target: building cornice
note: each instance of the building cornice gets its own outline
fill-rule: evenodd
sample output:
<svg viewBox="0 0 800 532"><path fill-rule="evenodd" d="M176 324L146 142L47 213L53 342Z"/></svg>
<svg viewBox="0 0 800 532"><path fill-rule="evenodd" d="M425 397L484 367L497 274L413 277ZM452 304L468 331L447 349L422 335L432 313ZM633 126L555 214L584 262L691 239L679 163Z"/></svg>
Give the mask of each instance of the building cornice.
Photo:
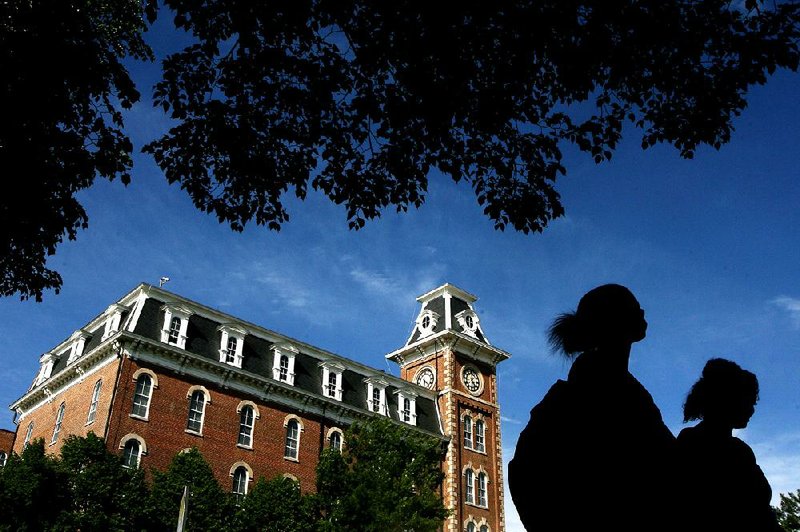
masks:
<svg viewBox="0 0 800 532"><path fill-rule="evenodd" d="M511 356L508 352L487 344L458 331L450 330L443 330L433 335L423 338L412 344L405 346L386 355L386 359L394 361L401 367L447 349L455 350L457 346L462 348L459 352L466 356L467 358L487 364L493 367Z"/></svg>

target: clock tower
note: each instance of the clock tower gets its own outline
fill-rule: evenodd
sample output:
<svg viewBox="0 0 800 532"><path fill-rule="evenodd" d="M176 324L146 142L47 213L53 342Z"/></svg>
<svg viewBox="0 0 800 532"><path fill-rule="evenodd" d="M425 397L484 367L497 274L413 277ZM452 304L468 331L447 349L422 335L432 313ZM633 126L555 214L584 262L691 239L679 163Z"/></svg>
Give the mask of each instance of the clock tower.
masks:
<svg viewBox="0 0 800 532"><path fill-rule="evenodd" d="M496 365L510 356L507 352L492 346L484 333L479 317L473 307L476 297L450 284L446 284L418 297L420 309L411 334L405 346L385 356L400 366L401 378L436 391L440 421L444 432L450 439L444 464L443 501L452 512L444 527L445 532L505 532L500 422L497 388Z"/></svg>

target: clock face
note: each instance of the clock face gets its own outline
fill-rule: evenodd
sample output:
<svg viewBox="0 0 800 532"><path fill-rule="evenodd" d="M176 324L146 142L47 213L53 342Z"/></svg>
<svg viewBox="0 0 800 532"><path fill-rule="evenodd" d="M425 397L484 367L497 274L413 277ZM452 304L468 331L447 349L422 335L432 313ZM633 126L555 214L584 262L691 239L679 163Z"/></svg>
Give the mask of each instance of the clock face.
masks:
<svg viewBox="0 0 800 532"><path fill-rule="evenodd" d="M433 389L435 378L433 370L429 367L425 367L418 372L416 376L416 383L429 389Z"/></svg>
<svg viewBox="0 0 800 532"><path fill-rule="evenodd" d="M478 394L482 387L481 376L475 368L466 365L462 371L462 381L469 392L473 394Z"/></svg>

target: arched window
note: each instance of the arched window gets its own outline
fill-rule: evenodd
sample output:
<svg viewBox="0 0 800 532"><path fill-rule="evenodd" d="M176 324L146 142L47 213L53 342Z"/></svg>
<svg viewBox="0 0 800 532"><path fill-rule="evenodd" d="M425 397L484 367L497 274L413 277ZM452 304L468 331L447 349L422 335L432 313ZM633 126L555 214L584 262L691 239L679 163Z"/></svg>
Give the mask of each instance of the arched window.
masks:
<svg viewBox="0 0 800 532"><path fill-rule="evenodd" d="M472 470L468 468L465 472L465 502L472 504L474 504L474 474Z"/></svg>
<svg viewBox="0 0 800 532"><path fill-rule="evenodd" d="M298 460L299 454L300 424L296 418L290 418L285 424L286 429L285 446L285 458L293 460Z"/></svg>
<svg viewBox="0 0 800 532"><path fill-rule="evenodd" d="M34 426L34 422L32 421L31 421L28 426L26 433L26 434L23 445L23 452L30 442Z"/></svg>
<svg viewBox="0 0 800 532"><path fill-rule="evenodd" d="M230 335L227 342L226 351L226 363L231 364L235 364L237 360L237 353L238 339Z"/></svg>
<svg viewBox="0 0 800 532"><path fill-rule="evenodd" d="M182 319L176 315L171 318L168 335L168 343L177 344L179 340L181 331L182 323Z"/></svg>
<svg viewBox="0 0 800 532"><path fill-rule="evenodd" d="M136 386L134 394L131 415L145 419L148 419L150 401L153 385L152 387L153 381L149 373L141 373L136 380Z"/></svg>
<svg viewBox="0 0 800 532"><path fill-rule="evenodd" d="M478 492L477 503L478 506L486 507L488 506L487 499L487 478L485 472L480 472L477 477L477 485L478 483L477 492Z"/></svg>
<svg viewBox="0 0 800 532"><path fill-rule="evenodd" d="M58 439L62 424L65 410L65 404L66 403L62 402L59 407L57 414L54 428L51 440L51 444L55 443Z"/></svg>
<svg viewBox="0 0 800 532"><path fill-rule="evenodd" d="M472 418L466 414L463 419L464 448L472 448Z"/></svg>
<svg viewBox="0 0 800 532"><path fill-rule="evenodd" d="M234 470L232 478L232 492L238 500L245 496L247 492L249 476L248 470L245 466L241 465Z"/></svg>
<svg viewBox="0 0 800 532"><path fill-rule="evenodd" d="M252 406L246 405L240 409L240 423L238 441L239 446L252 447L252 441L254 422L254 411Z"/></svg>
<svg viewBox="0 0 800 532"><path fill-rule="evenodd" d="M342 441L342 437L341 432L335 431L331 433L329 440L329 444L330 448L337 451L341 451Z"/></svg>
<svg viewBox="0 0 800 532"><path fill-rule="evenodd" d="M134 438L130 438L125 443L123 449L122 463L123 467L133 469L138 468L141 454L141 446L138 440Z"/></svg>
<svg viewBox="0 0 800 532"><path fill-rule="evenodd" d="M206 396L204 390L198 389L193 391L190 398L187 426L187 430L198 434L202 433L205 406L206 402Z"/></svg>
<svg viewBox="0 0 800 532"><path fill-rule="evenodd" d="M5 466L7 459L7 453L4 451L0 451L0 467L1 467Z"/></svg>
<svg viewBox="0 0 800 532"><path fill-rule="evenodd" d="M99 399L101 389L102 385L102 379L97 381L94 387L90 405L87 417L86 425L93 423L95 419L96 415L97 406Z"/></svg>
<svg viewBox="0 0 800 532"><path fill-rule="evenodd" d="M470 521L469 523L468 521L466 528L466 532L476 532L476 527L474 522Z"/></svg>
<svg viewBox="0 0 800 532"><path fill-rule="evenodd" d="M489 532L489 530L488 525L481 525L479 529L479 532Z"/></svg>
<svg viewBox="0 0 800 532"><path fill-rule="evenodd" d="M476 451L483 452L485 451L485 424L483 420L479 419L475 421L474 434L474 448Z"/></svg>

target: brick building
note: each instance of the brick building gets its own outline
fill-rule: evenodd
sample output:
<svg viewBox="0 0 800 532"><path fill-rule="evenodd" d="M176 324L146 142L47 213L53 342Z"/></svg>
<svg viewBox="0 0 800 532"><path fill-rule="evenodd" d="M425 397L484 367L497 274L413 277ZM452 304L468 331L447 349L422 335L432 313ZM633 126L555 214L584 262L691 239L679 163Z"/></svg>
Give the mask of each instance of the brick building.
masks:
<svg viewBox="0 0 800 532"><path fill-rule="evenodd" d="M495 366L510 355L488 343L472 304L477 298L447 283L419 297L420 310L407 344L385 356L400 365L400 378L245 321L151 285L141 284L39 359L41 366L29 390L10 407L15 411L16 437L0 438L0 451L4 444L18 454L31 439L44 438L48 452L57 453L67 434L84 435L91 431L103 437L110 449L120 453L126 466L164 469L178 451L196 446L207 459L220 483L235 492L245 493L254 479L284 474L297 480L304 491L314 490L316 460L324 448L343 445L343 430L354 421L381 414L408 428L441 438L447 449L442 465L445 476L441 492L446 506L454 511L442 528L447 531L492 532L504 530L500 424Z"/></svg>

